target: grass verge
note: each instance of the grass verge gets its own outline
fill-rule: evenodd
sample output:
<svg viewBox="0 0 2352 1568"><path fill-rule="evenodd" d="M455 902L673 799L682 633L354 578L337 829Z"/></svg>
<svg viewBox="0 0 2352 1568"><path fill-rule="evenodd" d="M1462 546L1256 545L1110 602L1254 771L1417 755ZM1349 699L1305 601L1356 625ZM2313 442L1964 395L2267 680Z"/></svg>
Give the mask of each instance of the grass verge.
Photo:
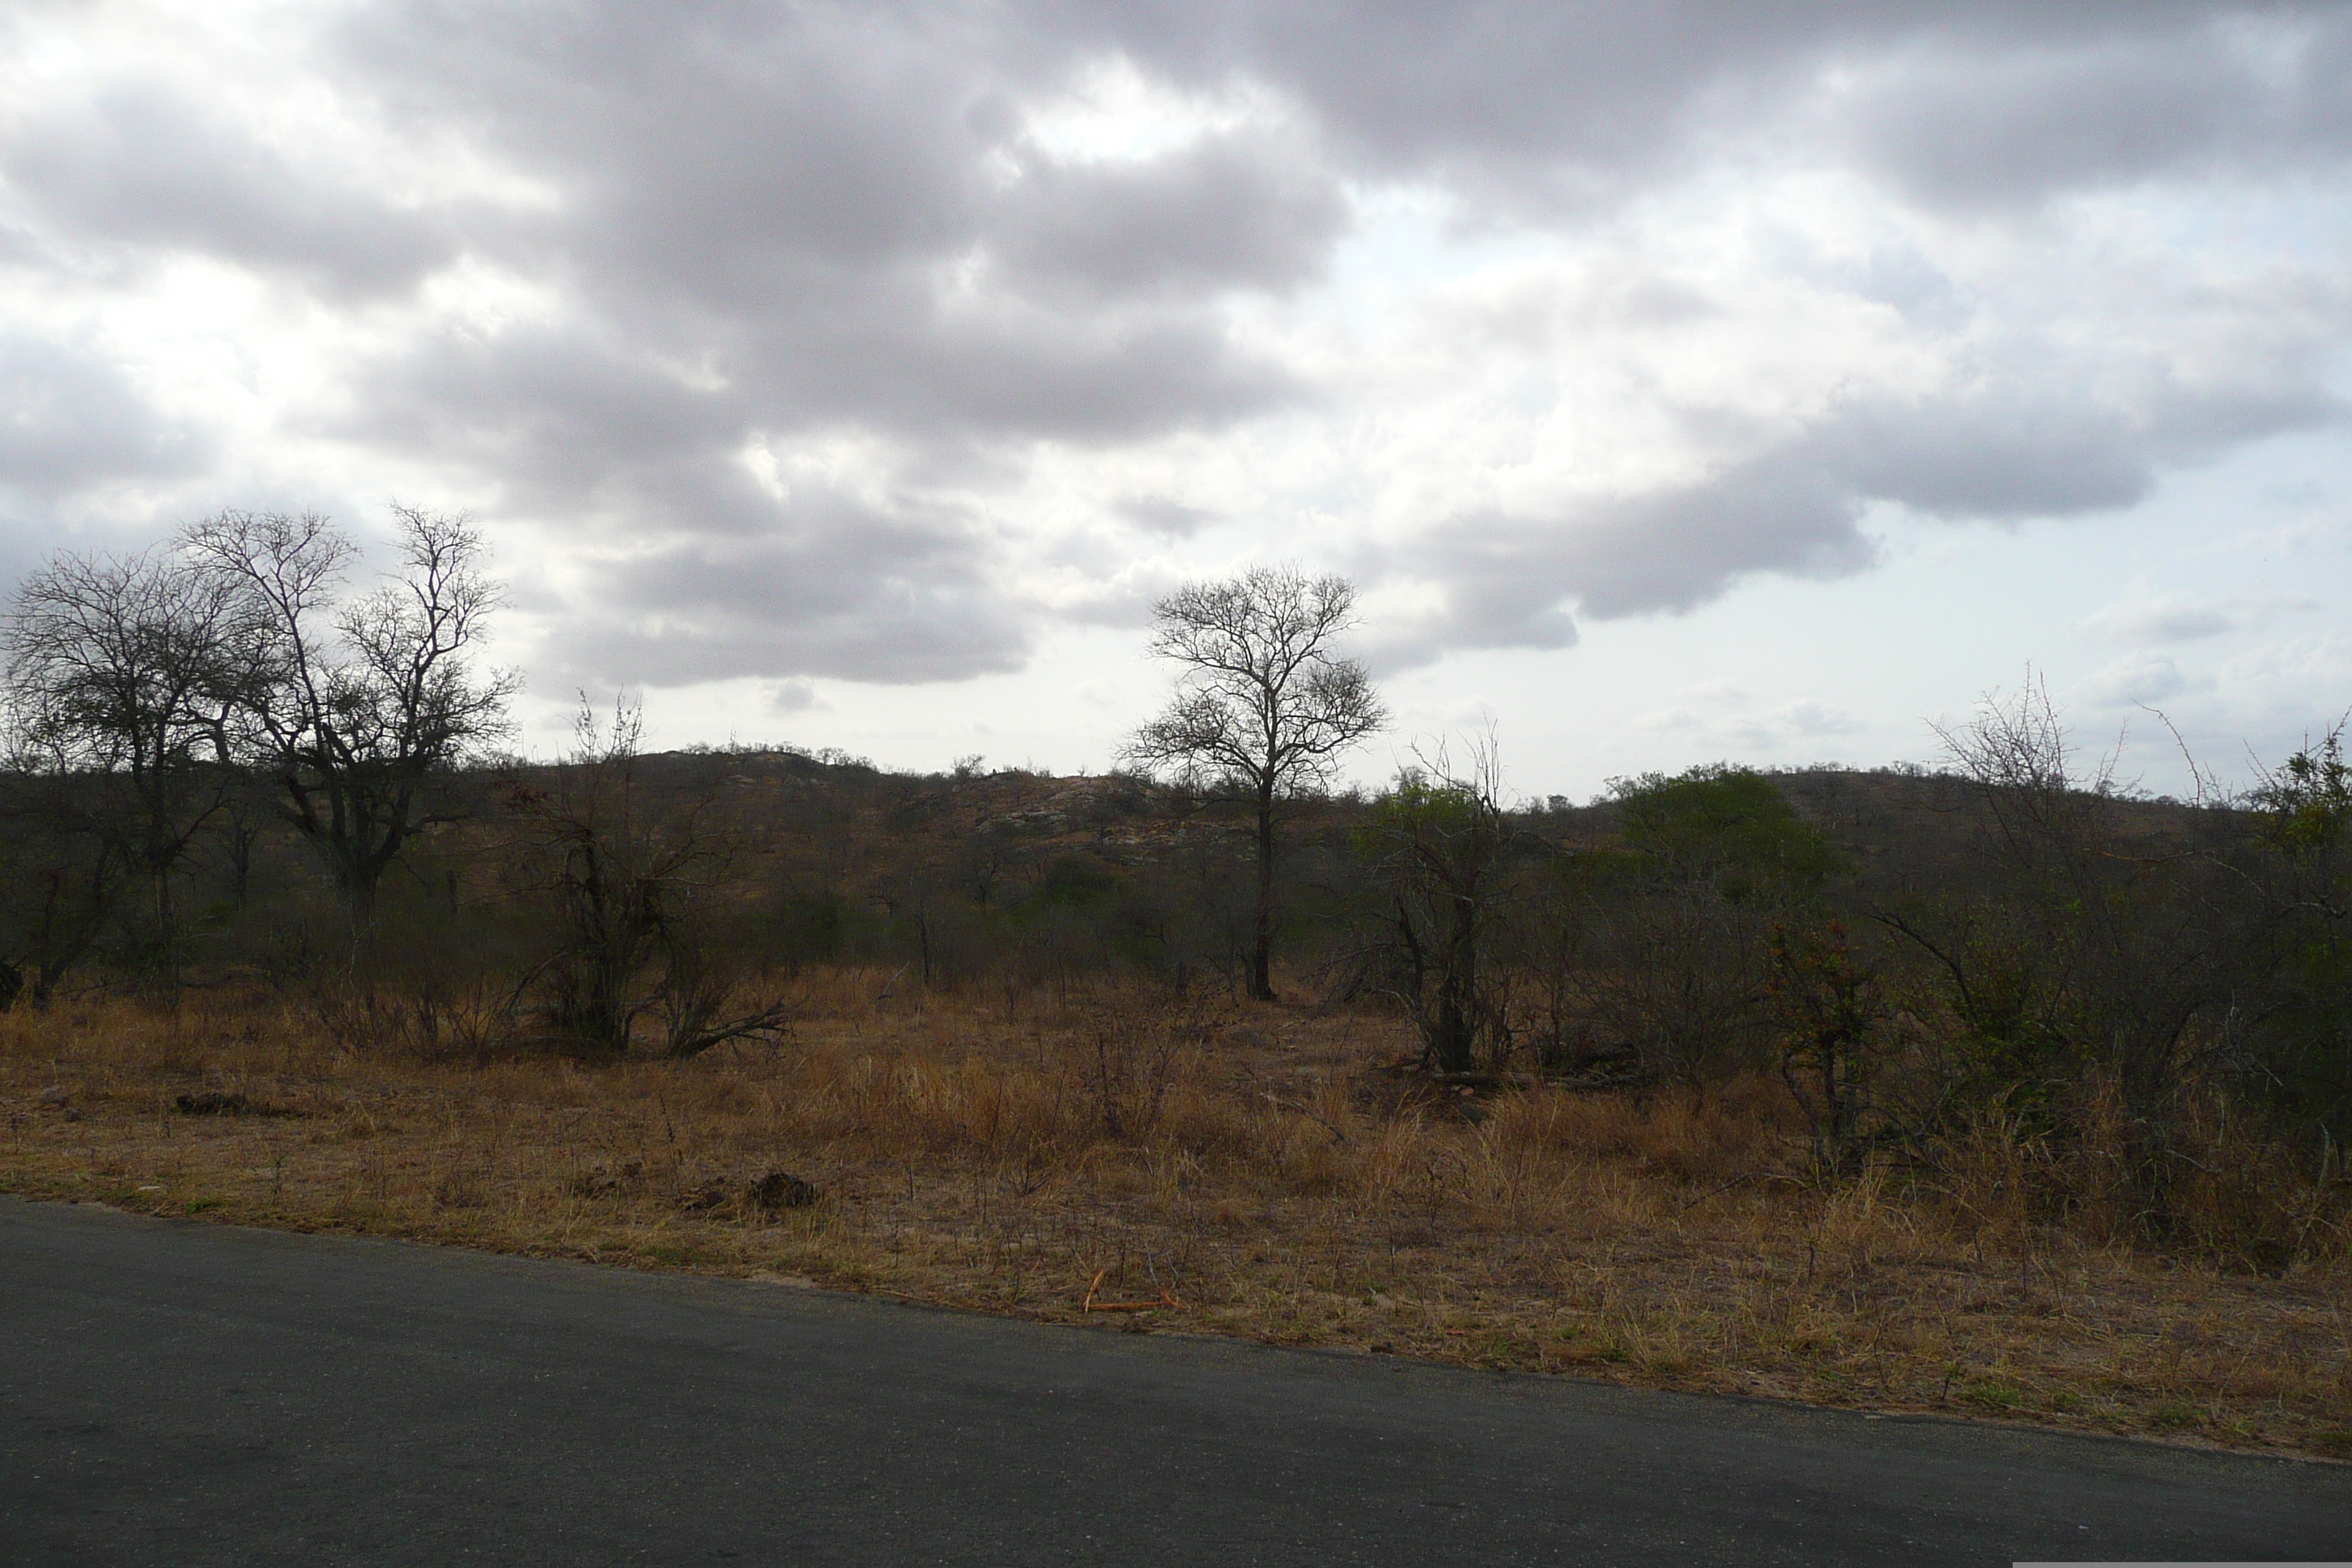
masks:
<svg viewBox="0 0 2352 1568"><path fill-rule="evenodd" d="M790 1045L717 1052L687 1066L427 1062L336 1047L299 1003L259 995L190 1002L168 1012L113 1000L0 1016L0 1190L241 1225L377 1235L630 1267L778 1277L1055 1321L1186 1331L1893 1411L1928 1411L2352 1458L2352 1270L2339 1253L2267 1277L2164 1258L2032 1221L1990 1184L1926 1184L1886 1170L1832 1187L1806 1181L1775 1084L1737 1084L1705 1106L1526 1088L1472 1096L1383 1072L1406 1043L1385 1019L1273 1008L1166 1011L1117 992L1042 1000L892 995L879 976L844 972L804 979Z"/></svg>

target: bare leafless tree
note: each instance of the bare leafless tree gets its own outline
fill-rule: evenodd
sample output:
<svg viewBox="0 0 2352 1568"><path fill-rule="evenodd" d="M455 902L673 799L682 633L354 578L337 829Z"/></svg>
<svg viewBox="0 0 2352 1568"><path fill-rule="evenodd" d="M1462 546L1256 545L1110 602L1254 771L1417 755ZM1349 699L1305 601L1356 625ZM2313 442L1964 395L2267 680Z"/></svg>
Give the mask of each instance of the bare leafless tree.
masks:
<svg viewBox="0 0 2352 1568"><path fill-rule="evenodd" d="M588 1054L618 1058L638 1048L640 1033L651 1033L654 1053L680 1060L736 1039L776 1039L787 1031L788 1008L773 995L741 1003L745 967L713 942L703 920L709 888L725 874L729 846L701 828L708 798L659 811L639 786L636 768L642 726L639 708L625 700L601 723L584 700L575 724L576 749L548 786L517 785L508 800L543 858L545 887L557 900L556 946L521 987L549 1026Z"/></svg>
<svg viewBox="0 0 2352 1568"><path fill-rule="evenodd" d="M115 838L150 886L160 956L168 969L174 951L172 874L224 797L229 721L249 692L257 624L243 596L223 583L186 570L170 554L152 551L132 555L61 553L21 584L0 631L9 736L16 771L87 779L72 810L89 832Z"/></svg>
<svg viewBox="0 0 2352 1568"><path fill-rule="evenodd" d="M1283 802L1327 785L1339 756L1386 724L1387 714L1361 662L1339 654L1336 642L1353 624L1354 587L1337 574L1309 577L1294 565L1258 567L1228 580L1186 584L1155 605L1152 654L1180 666L1177 692L1165 712L1138 731L1124 749L1125 761L1150 771L1173 770L1187 783L1249 801L1255 814L1256 896L1248 990L1255 999L1270 999L1277 820Z"/></svg>
<svg viewBox="0 0 2352 1568"><path fill-rule="evenodd" d="M1425 1067L1455 1075L1475 1069L1482 1045L1490 1068L1500 1071L1515 1048L1506 971L1492 963L1514 839L1503 803L1499 752L1491 734L1472 742L1466 765L1456 765L1443 745L1401 773L1393 786L1373 804L1358 842L1375 860L1386 905L1364 959L1414 1022L1423 1040Z"/></svg>
<svg viewBox="0 0 2352 1568"><path fill-rule="evenodd" d="M374 591L348 601L340 593L356 546L322 516L226 511L188 530L183 540L209 583L230 585L261 627L250 698L244 708L256 762L277 778L286 816L321 853L356 919L371 919L381 879L415 833L438 818L429 805L429 786L452 763L507 732L506 709L521 682L514 671L477 672L473 659L503 589L483 571L484 542L467 518L394 505L403 565Z"/></svg>
<svg viewBox="0 0 2352 1568"><path fill-rule="evenodd" d="M1997 997L2031 992L2049 996L2046 1046L2063 1071L2095 1068L2109 1076L2121 1095L2135 1171L2151 1227L2168 1225L2167 1190L2180 1160L2170 1141L2181 1087L2203 1071L2245 1001L2250 967L2274 921L2234 862L2242 832L2221 813L2193 814L2166 835L2135 830L2108 762L2085 769L2044 686L2032 679L2018 693L1987 698L1970 723L1942 732L1955 767L1971 784L1991 834L1990 862L2004 880L2001 902L2020 929L2007 951L2031 985L1982 973L1960 931L1930 931L1927 919L1880 910L1876 917L1927 952L1950 974L1957 1005L1970 1019L1989 1015Z"/></svg>

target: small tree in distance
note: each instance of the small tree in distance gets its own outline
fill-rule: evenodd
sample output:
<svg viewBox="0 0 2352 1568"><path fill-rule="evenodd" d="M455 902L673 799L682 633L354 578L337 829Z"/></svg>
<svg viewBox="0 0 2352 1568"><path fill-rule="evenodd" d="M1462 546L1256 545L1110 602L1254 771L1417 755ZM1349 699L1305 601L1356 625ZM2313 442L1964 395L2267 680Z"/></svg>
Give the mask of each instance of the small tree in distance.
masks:
<svg viewBox="0 0 2352 1568"><path fill-rule="evenodd" d="M1339 755L1386 724L1387 714L1361 662L1338 654L1333 644L1353 623L1354 585L1339 575L1307 576L1294 564L1255 567L1233 579L1186 584L1155 605L1151 654L1179 665L1178 690L1165 712L1139 730L1123 750L1123 759L1148 771L1172 769L1187 783L1251 802L1255 814L1256 896L1247 990L1255 1000L1274 999L1270 973L1277 817L1282 802L1327 785Z"/></svg>

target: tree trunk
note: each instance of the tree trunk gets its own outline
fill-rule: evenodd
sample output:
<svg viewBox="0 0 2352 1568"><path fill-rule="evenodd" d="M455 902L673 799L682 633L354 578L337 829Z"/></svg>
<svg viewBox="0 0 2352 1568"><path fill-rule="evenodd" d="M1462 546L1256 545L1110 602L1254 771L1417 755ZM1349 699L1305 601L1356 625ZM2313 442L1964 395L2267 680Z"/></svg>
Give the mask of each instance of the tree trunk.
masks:
<svg viewBox="0 0 2352 1568"><path fill-rule="evenodd" d="M1448 1074L1475 1071L1477 968L1477 932L1475 903L1454 896L1444 900L1452 918L1439 952L1440 988L1434 1043L1438 1069Z"/></svg>
<svg viewBox="0 0 2352 1568"><path fill-rule="evenodd" d="M179 974L175 917L170 885L169 864L156 866L152 872L153 889L153 910L156 925L157 946L155 952L156 974L168 994L176 995L179 984Z"/></svg>
<svg viewBox="0 0 2352 1568"><path fill-rule="evenodd" d="M229 844L229 861L232 902L236 909L243 910L247 906L250 891L254 850L258 835L257 828L239 816L232 821Z"/></svg>
<svg viewBox="0 0 2352 1568"><path fill-rule="evenodd" d="M1448 1074L1468 1073L1475 1069L1474 1028L1460 978L1449 973L1441 980L1433 1042L1436 1070Z"/></svg>
<svg viewBox="0 0 2352 1568"><path fill-rule="evenodd" d="M377 893L377 881L363 868L346 866L337 879L345 903L347 915L355 935L371 930L375 925Z"/></svg>
<svg viewBox="0 0 2352 1568"><path fill-rule="evenodd" d="M1270 1001L1276 999L1270 975L1271 942L1276 847L1272 788L1270 782L1259 791L1257 805L1257 881L1253 948L1247 994L1255 1000Z"/></svg>

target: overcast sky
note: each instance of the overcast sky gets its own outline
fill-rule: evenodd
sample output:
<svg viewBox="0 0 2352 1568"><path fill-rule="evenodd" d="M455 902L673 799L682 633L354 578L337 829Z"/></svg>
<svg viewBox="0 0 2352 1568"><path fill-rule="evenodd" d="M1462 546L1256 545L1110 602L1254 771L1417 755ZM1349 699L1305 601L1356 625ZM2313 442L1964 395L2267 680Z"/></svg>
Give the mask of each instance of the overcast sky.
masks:
<svg viewBox="0 0 2352 1568"><path fill-rule="evenodd" d="M2179 788L2165 713L2208 763L2241 775L2352 706L2352 6L2086 0L1451 5L528 3L203 5L15 0L0 21L0 564L12 579L50 549L138 545L217 508L317 508L381 534L389 499L476 514L513 590L498 654L529 672L525 741L552 751L574 690L641 692L656 742L783 740L930 769L958 758L1099 769L1166 689L1142 655L1149 604L1176 582L1280 559L1348 574L1362 587L1360 642L1399 717L1356 770L1377 780L1416 742L1493 723L1517 791L1589 795L1609 775L1700 762L1933 759L1929 725L2038 668L2093 750L2128 729L2125 773Z"/></svg>

